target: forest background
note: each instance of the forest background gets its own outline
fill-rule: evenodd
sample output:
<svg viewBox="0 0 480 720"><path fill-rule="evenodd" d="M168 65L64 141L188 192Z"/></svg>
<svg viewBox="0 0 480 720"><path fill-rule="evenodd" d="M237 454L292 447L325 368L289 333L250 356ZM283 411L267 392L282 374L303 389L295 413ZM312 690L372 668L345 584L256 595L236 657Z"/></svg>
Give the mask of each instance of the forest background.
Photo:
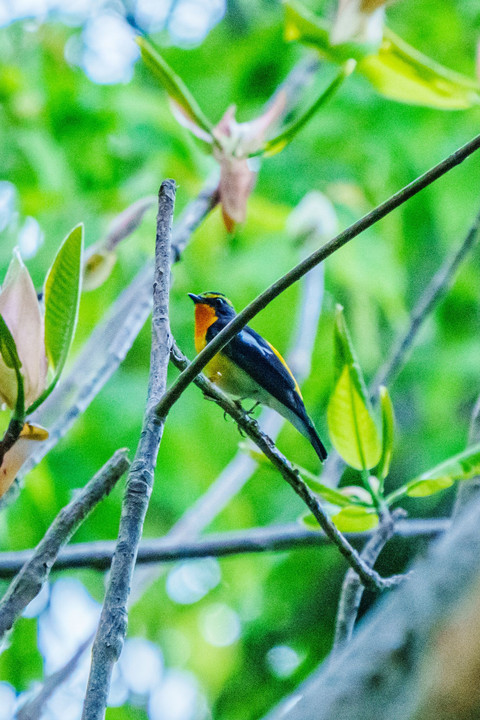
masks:
<svg viewBox="0 0 480 720"><path fill-rule="evenodd" d="M296 63L316 57L314 50L284 39L285 9L275 2L176 1L150 9L148 3L99 2L68 7L14 3L0 8L0 278L4 277L17 244L39 289L61 241L76 224L84 222L86 248L106 236L114 219L135 201L155 195L164 177L177 180L176 220L216 170L216 163L173 118L164 90L140 58L131 24L142 26L215 124L234 102L240 122L256 118ZM186 561L156 568L156 579L137 594L131 608L125 649L113 682L107 717L112 720L258 719L299 685L331 651L340 587L347 566L335 547L317 547ZM263 159L245 220L228 233L218 207L200 224L172 271L169 324L180 349L193 358L193 309L187 293L211 290L226 292L238 310L320 244L472 138L478 130L479 109L445 110L395 102L380 95L365 78L355 72L279 154ZM475 157L422 192L328 259L317 283L323 291L320 316L302 390L307 408L330 451L326 411L334 380L333 332L336 303L341 304L367 382L373 377L408 324L411 311L436 270L467 233L478 211L478 161ZM390 387L397 428L389 491L466 448L472 409L480 392L478 349L480 256L475 248L416 337L415 348ZM207 492L212 483L241 469L247 480L203 529L216 533L298 522L305 508L276 472L241 449L237 428L192 385L170 413L163 438L143 538L162 538ZM120 366L80 415L70 431L22 482L22 489L1 508L0 553L35 547L59 511L119 447L136 448L145 404L152 332L147 321ZM62 667L94 630L105 589L105 574L93 568L57 571L14 628L0 659L0 719L10 720L14 705L31 697L47 676ZM480 12L474 0L416 3L406 0L388 8L388 23L401 37L437 61L474 79ZM117 246L117 260L109 277L98 289L82 293L78 324L69 367L111 305L154 252L156 206L150 203L135 230ZM251 324L284 354L292 344L303 296L300 282L281 294ZM124 484L122 480L77 531L74 543L116 539ZM45 718L79 718L89 660L85 651L74 673L42 710ZM326 194L338 219L334 223L328 204L317 215L322 229L312 246L294 234L301 220L291 212L311 190ZM394 538L382 554L377 568L382 575L401 572L426 544L423 538ZM282 453L301 467L318 475L319 462L308 443L287 424L277 440ZM402 503L411 517L442 517L450 514L456 490ZM300 108L306 108L335 74L332 65L324 61L299 94ZM333 4L309 3L318 15L332 16ZM362 612L375 600L368 593ZM169 381L178 373L170 366Z"/></svg>

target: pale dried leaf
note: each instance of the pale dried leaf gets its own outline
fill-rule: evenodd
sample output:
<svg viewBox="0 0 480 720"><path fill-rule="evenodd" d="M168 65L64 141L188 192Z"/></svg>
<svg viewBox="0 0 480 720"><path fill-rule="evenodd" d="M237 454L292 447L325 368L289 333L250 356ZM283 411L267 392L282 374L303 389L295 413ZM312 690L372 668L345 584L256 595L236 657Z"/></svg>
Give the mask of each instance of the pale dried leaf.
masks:
<svg viewBox="0 0 480 720"><path fill-rule="evenodd" d="M25 402L27 408L45 389L47 370L47 361L45 352L44 329L44 321L33 283L17 249L16 249L0 294L0 311L15 341L19 357L22 364L22 372L24 379ZM10 407L14 406L16 398L16 379L12 396L11 383L8 375L0 367L0 394ZM1 384L5 380L5 385Z"/></svg>

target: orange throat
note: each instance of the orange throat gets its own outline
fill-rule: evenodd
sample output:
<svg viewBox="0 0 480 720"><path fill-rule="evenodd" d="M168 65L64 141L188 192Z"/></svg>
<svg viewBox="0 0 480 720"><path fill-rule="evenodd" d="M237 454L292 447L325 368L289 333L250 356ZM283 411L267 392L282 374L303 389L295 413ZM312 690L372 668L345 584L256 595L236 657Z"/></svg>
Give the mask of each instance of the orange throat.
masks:
<svg viewBox="0 0 480 720"><path fill-rule="evenodd" d="M215 311L210 305L202 304L195 304L195 348L197 353L201 351L206 345L206 334L208 329L217 319Z"/></svg>

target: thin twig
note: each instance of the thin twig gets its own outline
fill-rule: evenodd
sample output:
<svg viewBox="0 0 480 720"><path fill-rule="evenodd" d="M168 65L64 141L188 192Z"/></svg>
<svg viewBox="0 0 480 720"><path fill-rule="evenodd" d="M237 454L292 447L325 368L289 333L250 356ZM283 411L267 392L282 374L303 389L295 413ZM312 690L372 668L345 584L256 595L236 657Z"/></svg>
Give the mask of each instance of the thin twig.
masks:
<svg viewBox="0 0 480 720"><path fill-rule="evenodd" d="M84 654L93 642L94 634L82 642L71 658L58 670L47 677L45 681L36 694L25 702L17 712L15 716L15 720L39 720L44 712L46 704L59 688L63 684L68 681L77 668Z"/></svg>
<svg viewBox="0 0 480 720"><path fill-rule="evenodd" d="M395 343L386 362L378 371L370 386L371 399L376 399L380 385L388 386L404 364L409 351L424 321L445 294L450 286L460 265L475 245L478 239L478 232L480 225L480 212L479 212L463 241L455 251L446 259L430 281L420 297L410 315L409 324L406 330Z"/></svg>
<svg viewBox="0 0 480 720"><path fill-rule="evenodd" d="M382 578L365 564L357 552L348 542L328 517L320 503L316 494L310 490L301 477L299 472L278 450L271 439L260 430L258 423L254 420L204 376L200 375L194 378L194 382L204 393L207 397L211 398L228 414L234 419L237 424L259 448L263 452L306 505L316 518L321 528L332 542L336 545L351 567L354 567L364 585L374 590L380 590L392 587L400 581L399 577ZM172 347L172 362L185 373L189 362L174 343Z"/></svg>
<svg viewBox="0 0 480 720"><path fill-rule="evenodd" d="M48 575L61 547L65 545L78 527L91 511L111 490L129 466L126 450L118 450L104 466L66 507L62 509L38 545L34 553L11 584L0 603L0 640L4 636L28 604L39 592Z"/></svg>
<svg viewBox="0 0 480 720"><path fill-rule="evenodd" d="M343 584L337 613L333 653L341 650L349 641L352 635L364 589L355 571L350 568L346 573ZM360 554L361 557L369 567L373 567L379 555L390 538L396 534L396 520L405 513L400 508L391 513L387 512L381 517L379 526L373 532L370 538Z"/></svg>
<svg viewBox="0 0 480 720"><path fill-rule="evenodd" d="M353 239L426 187L463 161L480 147L480 135L479 135L411 183L403 188L352 225L313 253L261 293L228 323L196 357L164 394L157 407L156 411L160 417L166 416L173 405L177 401L188 386L214 356L257 314L281 293L301 278L310 270Z"/></svg>
<svg viewBox="0 0 480 720"><path fill-rule="evenodd" d="M224 557L233 555L294 550L309 547L318 547L329 544L329 540L321 530L310 530L295 523L286 525L254 528L240 531L209 534L197 540L180 540L169 536L144 540L139 544L136 566L208 557ZM71 545L63 549L59 554L53 568L54 572L75 568L87 568L104 571L110 567L116 541L94 541ZM395 527L395 536L405 538L425 537L430 538L438 537L450 527L451 521L447 518L399 520ZM32 556L31 550L0 553L0 579L7 579L15 575ZM345 533L345 537L353 544L364 543L372 537L375 530L355 533Z"/></svg>
<svg viewBox="0 0 480 720"><path fill-rule="evenodd" d="M131 580L148 504L152 489L157 455L163 432L165 419L158 416L154 410L165 388L171 341L169 325L170 249L172 221L175 197L175 184L173 180L165 180L160 187L158 208L153 293L152 342L147 400L141 435L135 458L128 477L117 543L104 603L92 652L92 661L82 716L82 720L99 720L104 718L112 670L122 649L127 623L127 605Z"/></svg>

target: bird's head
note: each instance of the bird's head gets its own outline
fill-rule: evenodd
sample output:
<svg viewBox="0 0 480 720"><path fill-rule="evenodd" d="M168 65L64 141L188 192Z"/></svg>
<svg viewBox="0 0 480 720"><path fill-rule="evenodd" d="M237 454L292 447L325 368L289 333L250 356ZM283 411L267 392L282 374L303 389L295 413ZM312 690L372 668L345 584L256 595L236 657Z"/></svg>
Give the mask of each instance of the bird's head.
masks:
<svg viewBox="0 0 480 720"><path fill-rule="evenodd" d="M189 292L189 296L195 304L197 306L205 306L212 309L216 317L224 317L231 318L236 314L232 303L226 296L221 293L215 292L205 292L197 295Z"/></svg>

